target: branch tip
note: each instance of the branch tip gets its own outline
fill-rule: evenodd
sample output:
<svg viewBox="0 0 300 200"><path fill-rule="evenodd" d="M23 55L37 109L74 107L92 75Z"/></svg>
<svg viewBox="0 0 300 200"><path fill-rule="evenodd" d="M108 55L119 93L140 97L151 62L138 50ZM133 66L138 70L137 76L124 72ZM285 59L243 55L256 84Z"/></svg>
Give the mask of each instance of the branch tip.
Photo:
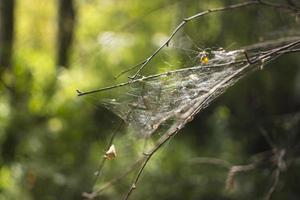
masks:
<svg viewBox="0 0 300 200"><path fill-rule="evenodd" d="M84 93L78 89L76 89L77 95L80 96Z"/></svg>

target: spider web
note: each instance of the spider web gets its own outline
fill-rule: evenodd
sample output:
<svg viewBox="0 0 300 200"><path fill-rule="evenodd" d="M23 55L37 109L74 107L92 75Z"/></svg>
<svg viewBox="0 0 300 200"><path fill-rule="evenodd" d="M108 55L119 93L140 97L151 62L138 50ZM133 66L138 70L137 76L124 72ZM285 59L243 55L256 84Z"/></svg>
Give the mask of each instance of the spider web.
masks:
<svg viewBox="0 0 300 200"><path fill-rule="evenodd" d="M134 133L140 137L138 139L129 135L119 135L119 140L114 139L114 143L119 150L118 157L118 165L110 161L104 168L100 167L97 173L101 175L105 169L109 169L105 174L107 177L102 186L95 190L91 194L85 193L85 195L92 197L99 195L104 190L114 184L119 183L120 179L131 174L137 168L145 164L152 154L181 129L201 110L209 105L209 103L222 94L225 90L236 82L250 71L264 65L268 62L287 52L299 47L300 42L296 41L285 45L281 44L276 47L273 46L268 49L259 50L254 48L248 49L245 55L244 50L226 51L224 49L212 50L208 54L209 60L207 64L199 62L196 66L166 72L164 73L152 75L116 85L84 93L79 91L79 95L86 95L102 105L111 111L125 122L129 129L128 133ZM120 168L126 171L116 176ZM96 175L95 184L99 181L100 176ZM101 166L104 166L104 158ZM123 141L125 136L127 142ZM131 164L128 168L128 163L133 163ZM109 177L117 177L112 179Z"/></svg>
<svg viewBox="0 0 300 200"><path fill-rule="evenodd" d="M237 71L242 65L243 51L227 51L220 49L218 50L210 51L208 63L198 63L196 66L167 72L138 79L121 87L114 88L115 92L111 98L103 98L105 92L97 94L93 94L97 99L101 99L101 104L124 120L128 127L140 136L148 137L162 128L166 127L183 119L184 113L188 111L195 103L203 101L212 88L218 84L223 80Z"/></svg>
<svg viewBox="0 0 300 200"><path fill-rule="evenodd" d="M292 51L299 46L299 40L285 45L279 45L259 52L256 48L248 49L246 54L244 50L225 51L224 49L212 50L204 56L210 57L205 63L200 61L197 65L190 67L144 77L127 82L93 91L83 93L79 91L79 96L88 94L105 107L121 118L128 126L130 130L140 136L147 137L151 136L160 130L169 129L172 125L177 124L177 130L182 122L183 127L188 117L192 117L209 104L214 99L225 91L225 89L232 85L249 70L257 69L257 66L262 66L288 51Z"/></svg>

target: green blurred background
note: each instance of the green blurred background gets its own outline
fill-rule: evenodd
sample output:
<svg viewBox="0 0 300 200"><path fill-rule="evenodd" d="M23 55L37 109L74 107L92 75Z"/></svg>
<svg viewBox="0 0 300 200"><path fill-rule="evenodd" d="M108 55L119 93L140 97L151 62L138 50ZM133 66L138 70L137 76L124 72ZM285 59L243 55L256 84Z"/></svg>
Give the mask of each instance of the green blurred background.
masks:
<svg viewBox="0 0 300 200"><path fill-rule="evenodd" d="M112 132L118 126L119 120L111 113L93 101L76 96L76 89L88 90L126 81L126 76L115 80L115 75L149 56L180 22L183 18L210 8L220 7L238 2L230 0L190 0L186 1L170 0L50 0L46 1L34 0L1 0L1 36L0 129L0 199L46 199L82 199L81 194L90 190L94 180L94 176ZM279 183L271 199L299 199L300 172L299 168L300 94L300 58L299 53L278 58L261 71L255 72L240 81L201 113L190 123L170 142L155 155L146 168L132 199L262 199L272 185L272 174L274 167L270 162L274 148L269 145L262 132L266 131L277 149L284 149L287 168L281 173ZM200 47L222 47L226 49L233 49L265 40L299 36L299 20L294 13L261 6L253 6L237 10L212 14L191 22L174 38L174 46L196 49L196 45ZM249 164L254 155L270 150L269 160L254 170L237 175L234 187L230 190L225 190L225 182L229 171L226 167L194 162L199 157L212 157L226 160L233 165ZM183 67L186 63L175 61L187 59L184 52L175 51L160 54L143 73L148 74ZM116 187L112 187L104 192L100 199L119 199L130 186L131 177L119 181ZM133 145L124 147L129 159L122 161L123 166L132 164L131 148L140 149L142 139L121 137L118 142ZM106 174L112 176L125 169L117 166L117 158L112 166L106 169ZM166 61L178 63L170 66L162 64ZM294 6L293 1L281 1ZM125 135L125 126L122 131Z"/></svg>

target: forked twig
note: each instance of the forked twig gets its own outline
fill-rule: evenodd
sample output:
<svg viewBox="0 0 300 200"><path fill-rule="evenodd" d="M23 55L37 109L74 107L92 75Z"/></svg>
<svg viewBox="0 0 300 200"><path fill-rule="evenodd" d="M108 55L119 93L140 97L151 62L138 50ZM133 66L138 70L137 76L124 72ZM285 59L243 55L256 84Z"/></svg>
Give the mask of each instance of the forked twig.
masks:
<svg viewBox="0 0 300 200"><path fill-rule="evenodd" d="M116 183L118 180L134 170L137 163L141 164L126 195L123 200L127 200L135 189L140 178L147 164L151 158L160 148L162 146L173 137L198 113L213 99L216 98L217 91L223 91L223 87L225 84L237 79L244 74L246 70L255 66L260 63L265 64L266 61L272 60L283 54L298 52L300 51L298 47L300 44L300 40L288 44L271 50L263 54L252 57L245 51L245 56L246 60L241 60L237 62L233 62L232 64L241 67L232 74L221 81L207 92L204 96L204 100L199 101L195 100L195 103L182 114L181 119L169 128L164 135L162 135L156 145L146 153L124 173L111 181L103 187L89 194L84 194L88 197L94 198L104 189ZM220 12L255 5L262 5L275 8L282 8L294 11L299 11L299 9L286 5L272 3L260 0L250 1L219 8L209 9L192 16L184 19L173 31L167 40L149 57L131 68L120 73L117 77L122 75L133 69L139 67L135 74L130 79L130 81L116 85L96 90L85 92L77 91L79 96L80 96L111 89L125 86L138 81L143 81L155 77L161 76L163 74L158 74L138 79L136 78L148 63L166 46L168 46L171 40L180 29L190 21L213 12ZM241 171L245 171L253 169L256 166L251 164L242 167L240 166L233 166L236 168L231 168L232 174ZM278 167L275 174L274 183L269 191L268 196L271 196L278 182L280 171ZM180 70L176 70L170 73L172 73ZM171 72L167 72L166 74Z"/></svg>
<svg viewBox="0 0 300 200"><path fill-rule="evenodd" d="M143 81L146 81L153 78L160 77L165 75L169 75L175 73L176 73L187 70L191 70L199 68L199 66L195 66L197 67L186 68L175 70L157 74L151 75L130 81L98 89L84 92L76 89L78 97L79 96L83 96L91 94L109 90L116 88L127 86L131 84ZM291 53L296 53L300 51L300 48L296 48L290 49L289 48L296 46L300 44L300 37L294 38L299 40L291 40L291 42L285 45L274 49L270 51L264 52L264 58L265 58L273 54L279 54L281 55ZM241 63L248 62L248 64L254 64L259 60L263 60L256 56L249 57L251 56L248 53L248 51L251 51L250 47L247 47L246 50L242 50L244 53L246 59L232 62L231 63L219 64L213 65L216 67L220 67L230 65L240 64ZM255 46L252 48L256 48ZM280 48L279 52L278 48ZM282 42L281 40L280 43Z"/></svg>
<svg viewBox="0 0 300 200"><path fill-rule="evenodd" d="M97 182L100 178L102 174L102 170L107 159L104 157L102 157L102 159L98 167L96 173L96 177L95 175L94 179L92 183L91 190L92 192ZM113 143L114 139L118 133L124 122L123 120L116 129L117 130L114 130L112 135L106 148L107 150Z"/></svg>
<svg viewBox="0 0 300 200"><path fill-rule="evenodd" d="M162 146L173 137L198 113L206 106L215 98L217 97L216 95L221 94L223 90L225 85L233 81L233 80L237 80L244 74L246 70L254 68L263 61L264 64L269 61L274 59L281 55L295 52L294 50L300 51L298 47L300 44L300 40L298 40L285 45L268 51L263 54L254 55L250 64L247 60L243 60L236 62L230 63L237 66L237 70L232 74L221 81L208 91L202 96L202 100L195 98L193 102L192 106L184 109L184 113L182 113L179 120L169 128L163 136L159 140L155 146L143 155L143 157L138 160L141 165L133 181L129 190L124 198L125 200L129 198L132 193L136 188L141 175L145 168L148 162L158 149ZM83 93L83 92L78 95L83 95L101 91L111 89L117 87L121 87L130 83L125 83L105 88L98 90ZM146 80L152 77L157 77L163 74L157 74L149 77L145 77L141 79L134 80L132 81L137 81ZM103 189L102 187L90 194L94 197L98 195ZM115 182L121 178L116 178L108 184L104 188L104 189L115 183ZM172 72L162 73L165 74L170 73L174 73L184 69L180 69ZM134 167L130 168L130 171L134 171L135 164ZM121 177L125 176L126 174L119 176Z"/></svg>
<svg viewBox="0 0 300 200"><path fill-rule="evenodd" d="M236 174L241 172L245 172L255 169L256 165L252 163L253 164L243 165L235 165L231 167L227 176L225 189L228 190L229 190L234 187L235 178Z"/></svg>
<svg viewBox="0 0 300 200"><path fill-rule="evenodd" d="M85 192L81 195L85 198L89 199L93 199L101 194L101 192L113 185L115 184L124 177L125 177L133 171L134 171L137 166L142 162L144 158L142 157L141 157L132 164L120 174L113 179L108 182L98 189L94 191L89 193Z"/></svg>
<svg viewBox="0 0 300 200"><path fill-rule="evenodd" d="M158 48L147 58L136 65L124 71L123 71L119 74L116 76L118 77L140 66L133 76L128 78L132 79L131 80L131 81L135 79L149 62L166 46L168 46L173 37L175 36L177 32L181 29L189 22L197 18L207 15L211 13L228 11L229 10L246 7L254 5L260 5L281 9L286 9L291 10L295 12L299 12L299 8L295 7L289 5L272 3L267 1L257 0L253 1L249 1L241 3L240 3L218 8L214 8L203 11L192 16L186 18L182 20L182 22L175 28L171 34L163 44Z"/></svg>
<svg viewBox="0 0 300 200"><path fill-rule="evenodd" d="M135 65L131 67L130 68L123 71L115 76L115 79L119 78L121 76L124 74L125 74L130 71L137 68L138 67L142 65L147 61L145 60L142 61Z"/></svg>
<svg viewBox="0 0 300 200"><path fill-rule="evenodd" d="M190 120L192 118L202 110L205 106L205 105L211 101L211 97L216 94L217 90L222 90L222 86L234 79L238 79L243 73L246 70L253 65L246 63L243 67L239 69L234 73L223 80L211 89L205 96L205 100L199 102L195 101L195 104L184 114L182 119L180 122L176 123L169 128L164 135L160 138L158 142L149 152L145 154L146 158L143 162L136 176L133 181L131 186L124 198L124 200L127 200L135 189L142 173L151 157L155 154L155 152L169 140L177 134ZM300 40L289 44L272 50L264 55L260 56L253 61L254 64L259 62L262 60L272 60L272 56L277 57L279 52L289 49L293 47L297 47L300 43ZM255 166L248 166L249 169L251 169Z"/></svg>
<svg viewBox="0 0 300 200"><path fill-rule="evenodd" d="M201 109L205 103L205 101L201 102L197 102L186 114L186 117L179 123L174 124L160 139L156 146L155 146L146 154L146 158L138 172L131 186L124 199L125 200L127 200L133 191L138 186L136 186L139 179L145 167L150 159L158 149L162 146L170 139L176 135L185 125L185 124L189 122L191 117L195 116ZM248 63L247 65L239 70L231 76L221 82L211 89L209 93L206 96L206 100L214 94L216 90L220 89L220 85L222 85L227 82L234 77L239 74L249 66Z"/></svg>
<svg viewBox="0 0 300 200"><path fill-rule="evenodd" d="M176 73L187 70L192 70L203 67L201 66L195 66L197 67L186 68L175 70L157 74L151 75L137 79L130 81L114 85L98 89L84 92L79 90L77 90L77 94L78 96L82 96L100 92L110 90L116 88L127 86L131 84L139 82L146 81L153 78L160 77L166 75L170 75L174 73ZM237 64L245 62L242 60L240 61L239 61L223 64L217 64L213 66L218 67L220 67L229 65L233 64Z"/></svg>
<svg viewBox="0 0 300 200"><path fill-rule="evenodd" d="M184 27L188 22L197 18L208 14L211 13L217 12L230 10L238 8L245 7L250 5L259 4L259 2L257 1L248 1L250 2L246 2L232 5L224 7L219 8L209 9L205 11L198 13L190 17L183 19L181 23L175 28L167 40L146 59L144 61L142 65L130 79L134 80L147 64L160 52L162 48L169 45L169 44L172 39L180 29Z"/></svg>

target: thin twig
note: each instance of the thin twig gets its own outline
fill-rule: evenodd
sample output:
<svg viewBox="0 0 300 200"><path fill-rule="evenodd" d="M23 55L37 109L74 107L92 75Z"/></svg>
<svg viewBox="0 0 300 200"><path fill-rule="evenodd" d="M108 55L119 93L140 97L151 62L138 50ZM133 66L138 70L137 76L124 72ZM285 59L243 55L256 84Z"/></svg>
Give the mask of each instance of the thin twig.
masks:
<svg viewBox="0 0 300 200"><path fill-rule="evenodd" d="M244 51L244 54L246 58L248 63L251 64L253 64L250 57L249 56L247 52L248 51Z"/></svg>
<svg viewBox="0 0 300 200"><path fill-rule="evenodd" d="M274 180L272 185L267 194L265 198L265 200L270 200L272 195L274 192L277 186L279 181L280 171L278 168L274 170L273 174L273 178Z"/></svg>
<svg viewBox="0 0 300 200"><path fill-rule="evenodd" d="M175 134L179 132L180 128L175 128L176 129L171 129L170 134L164 134L160 139L158 143L148 152L143 154L145 157L145 159L137 173L130 188L127 193L124 199L125 200L127 200L135 189L136 189L138 181L139 181L141 175L145 168L147 164L150 159L160 147L164 145L171 137L175 136ZM173 128L174 128L174 126L172 126Z"/></svg>
<svg viewBox="0 0 300 200"><path fill-rule="evenodd" d="M204 104L205 101L197 102L192 108L187 111L186 117L182 119L183 120L175 124L162 136L157 144L146 154L146 158L138 172L131 186L124 199L125 200L127 200L132 193L135 188L136 190L137 184L137 183L145 167L150 159L159 148L164 145L167 141L173 137L184 127L187 122L188 124L190 118L198 113ZM215 92L216 90L220 89L220 86L227 82L247 68L249 66L247 63L247 65L240 69L232 75L222 81L210 90L205 99L207 99L212 96Z"/></svg>
<svg viewBox="0 0 300 200"><path fill-rule="evenodd" d="M224 85L231 80L234 79L242 74L242 72L249 68L251 66L256 65L252 64L251 65L247 62L240 62L240 64L245 66L242 67L233 74L222 81L210 90L205 96L205 100L199 101L197 103L197 99L195 99L195 105L188 109L184 115L182 115L182 120L178 122L171 127L169 129L159 140L157 144L149 151L143 155L142 159L139 159L142 163L140 168L137 173L124 199L127 200L136 188L141 175L150 159L154 155L156 151L179 132L185 125L185 124L189 122L191 118L203 109L206 104L209 103L210 98L215 95L217 91L222 89L222 85ZM271 50L263 55L261 55L254 59L252 63L257 63L263 59L267 61L272 59L274 57L285 54L293 50L292 48L296 47L300 44L300 40L286 45L282 47L275 48L275 50ZM93 196L97 196L103 189L103 188L93 192ZM116 182L112 181L107 187ZM139 80L133 80L136 81L141 81ZM155 75L151 77L158 76ZM104 89L107 90L108 88ZM133 170L133 168L130 169ZM183 70L185 69L180 69ZM144 77L147 78L149 77Z"/></svg>
<svg viewBox="0 0 300 200"><path fill-rule="evenodd" d="M286 4L280 4L267 1L263 0L258 0L258 2L262 5L270 7L279 8L277 9L282 9L291 10L295 12L299 12L300 8L295 6L293 6Z"/></svg>
<svg viewBox="0 0 300 200"><path fill-rule="evenodd" d="M190 70L194 70L204 67L200 65L198 66L189 68L185 68L171 71L166 72L152 75L145 77L141 77L143 78L136 79L130 82L130 81L114 85L98 89L85 92L78 90L77 91L78 96L82 96L86 95L100 92L113 89L116 88L122 87L139 82L147 81L147 80L162 76L167 76L184 71ZM241 60L240 61L232 62L231 63L219 64L214 65L214 67L219 67L236 64L242 63L245 61Z"/></svg>
<svg viewBox="0 0 300 200"><path fill-rule="evenodd" d="M101 192L108 188L117 183L123 178L125 177L133 171L135 170L138 165L142 162L144 158L142 157L141 157L132 164L120 174L113 179L106 183L100 188L90 193L87 193L85 192L81 195L85 198L89 199L93 199L101 194Z"/></svg>
<svg viewBox="0 0 300 200"><path fill-rule="evenodd" d="M130 71L137 68L138 67L142 65L147 61L145 60L144 60L139 63L131 67L130 68L120 72L120 73L115 76L115 80L116 79L123 75L124 74L125 74Z"/></svg>
<svg viewBox="0 0 300 200"><path fill-rule="evenodd" d="M150 159L160 147L164 145L164 144L178 133L190 120L192 118L198 113L210 102L211 98L215 95L217 91L222 90L222 86L234 79L237 79L246 70L251 66L248 62L247 64L228 77L223 80L211 89L205 96L204 100L196 102L187 112L183 114L182 120L176 123L162 136L157 144L146 154L145 153L146 158L143 163L132 183L132 184L125 197L124 200L127 200L135 189L140 178L142 173ZM278 56L277 54L281 51L294 47L300 44L300 40L289 44L282 47L276 48L276 50L272 50L268 53L259 57L253 61L257 63L261 60L272 60L272 56ZM254 166L249 166L250 168Z"/></svg>
<svg viewBox="0 0 300 200"><path fill-rule="evenodd" d="M264 5L264 6L276 8L281 9L286 9L291 10L295 12L299 12L299 8L288 5L282 4L278 4L260 0L255 0L257 1L250 1L231 5L223 7L210 9L207 10L196 14L187 18L183 19L181 23L175 28L167 40L157 49L146 59L133 67L129 69L122 72L121 71L121 75L141 65L141 66L132 77L128 77L132 80L136 79L138 75L144 68L161 50L162 49L166 46L168 46L173 37L175 36L177 32L181 29L189 22L195 19L206 15L212 13L218 12L222 12L235 9L240 8L246 7L254 5Z"/></svg>
<svg viewBox="0 0 300 200"><path fill-rule="evenodd" d="M166 75L170 75L176 73L187 70L192 70L197 69L202 67L201 65L196 67L186 68L180 69L166 72L152 75L145 77L122 83L102 88L85 92L78 90L77 91L78 96L82 96L95 93L104 91L112 89L126 86L135 83L148 80L154 78ZM287 47L292 47L299 44L300 38L296 37L297 38L290 39L286 41L291 41L291 43L286 44L286 42L281 40L277 41L264 42L263 44L270 45L270 44L274 45L277 43L281 44L290 45ZM279 51L276 50L279 48L275 48L275 52L270 51L270 50L266 52L263 53L264 55L268 55L272 54L276 52L280 54L295 53L300 51L300 49L282 49ZM258 61L256 60L260 60L259 56L255 59L254 55L252 59L248 53L247 53L246 60L250 65ZM216 64L215 67L222 67L222 66L238 64L242 62L244 62L244 60L240 60L235 62L222 64ZM247 52L252 50L251 47L255 48L256 50L257 46L250 46L243 48L245 53L247 50ZM260 55L262 54L261 52L257 54ZM299 40L294 40L297 39Z"/></svg>
<svg viewBox="0 0 300 200"><path fill-rule="evenodd" d="M224 167L228 169L232 166L232 164L225 160L217 158L209 157L197 157L199 158L195 158L191 160L190 159L190 163L195 164L210 164Z"/></svg>
<svg viewBox="0 0 300 200"><path fill-rule="evenodd" d="M256 165L256 164L251 163L253 164L243 165L235 165L231 167L227 176L226 183L226 187L225 185L226 190L228 190L232 189L234 185L235 179L236 174L240 172L244 172L249 171L255 169Z"/></svg>
<svg viewBox="0 0 300 200"><path fill-rule="evenodd" d="M153 54L151 54L148 58L144 60L144 62L141 66L131 78L131 80L134 80L137 76L143 69L153 58L159 52L160 52L162 48L169 45L170 42L177 32L187 24L188 22L197 18L211 13L225 11L234 9L239 8L245 7L251 5L259 4L261 2L255 1L251 1L247 2L231 5L225 7L210 9L207 10L199 13L187 18L183 19L181 23L175 28L169 37L159 48L155 50Z"/></svg>
<svg viewBox="0 0 300 200"><path fill-rule="evenodd" d="M242 47L241 49L243 49L248 52L249 51L253 51L257 50L261 51L263 49L271 49L276 47L277 46L282 46L298 40L300 40L300 36L296 36L292 37L286 37L273 40L268 40L261 42L257 43Z"/></svg>
<svg viewBox="0 0 300 200"><path fill-rule="evenodd" d="M100 177L102 174L102 170L104 166L105 162L107 159L104 157L102 157L102 159L97 169L96 174L96 175L93 182L92 183L91 191L93 191L95 186L97 182L98 180L99 182ZM114 130L109 142L107 145L106 149L108 149L112 144L114 140L114 139L118 133L120 129L124 123L124 121L121 121L121 122L118 127Z"/></svg>
<svg viewBox="0 0 300 200"><path fill-rule="evenodd" d="M292 52L298 52L300 49L292 49L300 45L300 40L297 41L284 46L273 49L252 59L251 60L246 53L247 63L239 62L243 66L234 73L220 82L215 86L204 96L204 100L198 101L182 115L182 119L169 128L169 130L160 138L158 142L149 152L145 153L143 157L138 160L138 163L142 162L141 166L138 171L124 199L127 200L135 189L143 171L151 158L160 148L162 146L179 132L185 125L187 123L209 103L216 93L218 91L223 89L222 86L242 75L244 71L253 66L259 62L263 63L284 54ZM151 76L139 79L136 78L148 63L166 46L168 46L171 40L180 29L190 21L210 13L236 9L253 5L261 5L278 8L283 8L297 11L299 10L287 5L276 4L260 0L255 1L250 1L219 8L211 9L204 11L190 17L184 19L173 31L167 40L151 55L147 59L132 67L132 69L139 67L135 74L131 78L130 76L131 81L93 91L85 92L77 91L79 97L84 95L115 88L125 86L138 81L143 81L147 79L160 76L161 74ZM268 199L270 198L276 187L278 182L280 171L278 167L275 172L274 182L267 195ZM108 183L107 187L113 184L133 170L135 169L136 165L132 165L125 173L112 181ZM92 193L92 197L96 196L104 189L102 188ZM243 166L243 170L251 170L254 166L249 164L247 167ZM118 75L119 76L131 70L129 69ZM235 168L235 173L242 170ZM169 74L170 72L164 73Z"/></svg>

